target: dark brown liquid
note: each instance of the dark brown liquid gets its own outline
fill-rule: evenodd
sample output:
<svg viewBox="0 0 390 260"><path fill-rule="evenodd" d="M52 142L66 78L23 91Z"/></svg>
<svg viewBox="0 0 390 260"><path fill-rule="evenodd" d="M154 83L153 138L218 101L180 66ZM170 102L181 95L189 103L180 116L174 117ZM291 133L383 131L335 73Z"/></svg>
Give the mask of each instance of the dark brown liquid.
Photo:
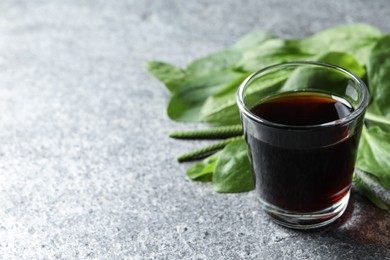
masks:
<svg viewBox="0 0 390 260"><path fill-rule="evenodd" d="M298 92L277 97L259 104L252 108L252 112L256 115L262 118L272 122L286 125L307 126L327 123L345 117L353 111L351 107L334 99L329 96L322 94Z"/></svg>
<svg viewBox="0 0 390 260"><path fill-rule="evenodd" d="M297 133L297 138L294 137L294 131L289 133L289 140L295 143L293 147L287 145L276 145L271 142L261 141L250 134L246 135L250 150L251 158L256 178L256 185L261 197L265 202L289 211L300 212L311 212L321 210L331 206L339 201L349 192L356 155L359 133L350 135L346 126L334 126L326 128L326 131L319 130L316 134L315 139L302 139L302 133ZM334 99L330 96L322 94L300 92L277 97L258 104L251 110L254 114L261 118L272 122L290 126L308 126L326 123L345 117L353 111L352 107L345 103ZM315 143L330 138L336 140L329 145L319 146Z"/></svg>

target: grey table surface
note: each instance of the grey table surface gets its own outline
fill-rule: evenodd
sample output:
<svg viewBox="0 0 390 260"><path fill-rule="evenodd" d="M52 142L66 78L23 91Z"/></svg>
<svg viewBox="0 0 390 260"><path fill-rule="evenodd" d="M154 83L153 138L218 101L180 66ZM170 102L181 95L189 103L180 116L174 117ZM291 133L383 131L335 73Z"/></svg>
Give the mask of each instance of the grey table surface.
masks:
<svg viewBox="0 0 390 260"><path fill-rule="evenodd" d="M270 221L260 209L254 192L227 195L213 192L210 186L189 181L184 174L188 164L179 165L174 159L177 155L200 146L202 142L177 142L166 137L169 131L201 126L178 124L167 119L165 109L169 96L163 85L143 70L142 63L148 60L160 60L183 66L195 58L228 46L245 33L257 30L267 31L285 38L302 37L332 26L345 23L366 22L390 33L390 2L386 0L376 1L310 1L232 0L204 1L145 0L137 1L53 1L49 0L25 1L1 0L0 8L0 259L390 259L390 214L378 209L355 191L345 215L333 225L317 231L301 232L283 228Z"/></svg>

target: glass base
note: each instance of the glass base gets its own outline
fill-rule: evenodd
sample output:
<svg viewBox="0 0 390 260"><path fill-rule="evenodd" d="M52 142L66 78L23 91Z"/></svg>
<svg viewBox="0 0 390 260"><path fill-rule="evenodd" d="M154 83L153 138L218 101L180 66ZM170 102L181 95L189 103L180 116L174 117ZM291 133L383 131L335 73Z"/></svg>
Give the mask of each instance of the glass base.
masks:
<svg viewBox="0 0 390 260"><path fill-rule="evenodd" d="M262 206L265 211L276 223L289 228L300 229L309 229L321 227L329 224L333 222L337 219L343 214L347 207L350 195L350 190L341 200L332 206L323 210L314 212L307 212L303 213L299 212L292 212L286 211L270 204L260 199Z"/></svg>

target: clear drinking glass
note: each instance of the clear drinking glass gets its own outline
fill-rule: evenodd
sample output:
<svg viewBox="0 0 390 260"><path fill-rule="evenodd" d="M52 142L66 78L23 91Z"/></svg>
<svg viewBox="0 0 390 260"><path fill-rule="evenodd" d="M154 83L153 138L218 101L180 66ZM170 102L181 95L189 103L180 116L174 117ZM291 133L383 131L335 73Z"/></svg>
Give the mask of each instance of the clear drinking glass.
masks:
<svg viewBox="0 0 390 260"><path fill-rule="evenodd" d="M243 126L260 201L263 208L276 222L287 227L305 229L323 226L332 222L342 215L348 203L357 150L365 112L368 102L368 91L363 81L349 71L333 65L313 62L289 62L271 66L256 72L247 78L240 86L237 95L237 100L241 115ZM327 110L315 102L330 101L330 109L337 113L338 117L327 122ZM300 111L295 111L294 106L287 106L282 102L287 102L289 97L301 98L298 103ZM321 123L296 124L302 115L310 122L319 122ZM267 102L272 103L263 114L259 115L258 111L265 111L263 107L255 108ZM272 120L275 115L289 122L288 123Z"/></svg>

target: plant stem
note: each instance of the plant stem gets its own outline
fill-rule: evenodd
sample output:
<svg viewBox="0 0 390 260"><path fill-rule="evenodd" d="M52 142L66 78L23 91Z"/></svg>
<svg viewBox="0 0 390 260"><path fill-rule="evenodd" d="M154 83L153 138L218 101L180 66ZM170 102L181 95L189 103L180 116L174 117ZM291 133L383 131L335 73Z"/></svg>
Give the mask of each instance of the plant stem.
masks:
<svg viewBox="0 0 390 260"><path fill-rule="evenodd" d="M243 134L243 130L241 125L232 125L230 126L224 126L207 129L179 132L173 132L168 135L172 138L181 139L214 139L227 138L237 136L239 136Z"/></svg>
<svg viewBox="0 0 390 260"><path fill-rule="evenodd" d="M224 148L225 146L234 141L239 140L244 138L243 136L239 136L239 137L228 138L228 139L218 142L200 149L184 154L178 157L177 159L179 162L183 162L195 160L203 158Z"/></svg>

